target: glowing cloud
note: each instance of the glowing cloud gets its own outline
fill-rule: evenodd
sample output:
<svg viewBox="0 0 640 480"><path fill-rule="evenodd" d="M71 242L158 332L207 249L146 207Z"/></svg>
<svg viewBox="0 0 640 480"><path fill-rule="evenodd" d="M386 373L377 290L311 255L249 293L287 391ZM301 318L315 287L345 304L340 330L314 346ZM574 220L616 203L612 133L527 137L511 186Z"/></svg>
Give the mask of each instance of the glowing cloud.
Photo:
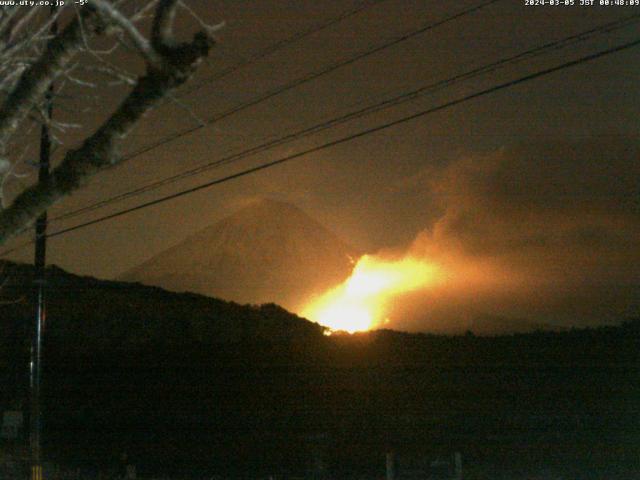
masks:
<svg viewBox="0 0 640 480"><path fill-rule="evenodd" d="M411 257L407 257L397 260L384 260L374 256L365 255L359 259L350 277L341 284L327 291L303 308L301 315L335 331L340 330L350 332L369 330L382 325L388 320L386 316L389 303L396 297L409 292L424 288L435 282L439 276L439 268L423 260Z"/></svg>

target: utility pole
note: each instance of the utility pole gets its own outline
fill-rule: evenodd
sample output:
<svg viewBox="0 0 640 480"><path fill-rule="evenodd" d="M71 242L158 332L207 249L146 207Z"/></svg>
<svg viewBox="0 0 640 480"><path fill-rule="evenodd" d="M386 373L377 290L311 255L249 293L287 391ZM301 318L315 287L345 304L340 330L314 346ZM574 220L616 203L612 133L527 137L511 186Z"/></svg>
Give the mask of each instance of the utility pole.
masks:
<svg viewBox="0 0 640 480"><path fill-rule="evenodd" d="M36 221L35 268L36 310L35 328L32 337L30 368L31 407L30 412L30 442L32 465L32 473L31 480L42 480L41 453L41 408L40 401L41 379L42 349L42 337L46 319L45 286L46 240L47 215L45 211ZM50 149L51 145L48 124L43 124L41 129L40 144L40 160L38 182L44 182L48 180L49 174ZM50 98L46 113L51 114Z"/></svg>
<svg viewBox="0 0 640 480"><path fill-rule="evenodd" d="M45 284L46 246L47 212L45 212L36 219L35 238L35 269L36 313L35 326L32 338L30 365L30 439L31 461L31 480L43 480L42 465L41 438L42 426L41 407L42 338L46 319ZM47 121L52 118L53 108L53 84L47 92L45 99L45 120L42 125L40 135L40 151L38 181L41 185L49 180L50 168L51 138ZM57 34L57 22L53 21L50 31L52 35ZM51 6L51 15L56 15L56 7Z"/></svg>

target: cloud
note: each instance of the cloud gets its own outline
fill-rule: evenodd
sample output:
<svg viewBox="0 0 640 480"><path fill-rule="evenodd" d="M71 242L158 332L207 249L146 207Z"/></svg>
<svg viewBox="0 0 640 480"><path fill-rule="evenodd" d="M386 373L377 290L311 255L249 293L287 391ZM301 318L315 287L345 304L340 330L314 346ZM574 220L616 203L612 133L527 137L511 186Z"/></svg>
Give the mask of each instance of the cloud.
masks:
<svg viewBox="0 0 640 480"><path fill-rule="evenodd" d="M419 234L409 251L412 255L426 257L446 266L452 277L439 291L425 292L412 302L411 312L396 318L412 318L410 327L418 329L426 322L432 326L464 316L469 322L475 316L488 314L523 318L570 325L613 321L640 309L640 158L640 144L629 139L611 138L586 142L534 144L502 149L487 155L462 158L438 170L432 169L420 178L444 213L429 227Z"/></svg>

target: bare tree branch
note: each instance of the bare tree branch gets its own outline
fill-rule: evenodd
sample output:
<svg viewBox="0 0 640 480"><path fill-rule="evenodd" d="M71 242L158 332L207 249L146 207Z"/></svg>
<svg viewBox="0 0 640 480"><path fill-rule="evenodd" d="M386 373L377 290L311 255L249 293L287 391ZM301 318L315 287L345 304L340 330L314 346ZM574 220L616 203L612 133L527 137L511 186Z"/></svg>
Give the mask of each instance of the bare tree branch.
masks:
<svg viewBox="0 0 640 480"><path fill-rule="evenodd" d="M24 189L6 209L0 212L0 244L27 227L52 204L76 190L93 175L122 161L118 153L119 142L131 131L144 115L175 89L191 77L214 43L208 31L198 31L190 42L178 43L173 37L173 25L177 2L173 0L159 0L153 22L150 42L142 43L139 32L124 15L117 11L113 3L102 0L96 0L94 4L102 19L124 30L148 63L146 73L137 79L132 89L113 114L90 136L77 149L68 151L59 165L51 173L49 180ZM4 145L22 119L26 117L33 106L45 93L53 78L65 72L73 56L83 44L83 21L87 21L87 14L83 14L83 18L76 18L57 36L49 42L42 58L25 71L16 87L0 109L0 146ZM104 26L96 22L91 28L95 32ZM148 47L153 53L145 52Z"/></svg>
<svg viewBox="0 0 640 480"><path fill-rule="evenodd" d="M51 83L63 70L82 46L81 21L75 18L61 33L49 42L45 51L39 60L24 72L17 84L0 108L0 148L4 149L9 138L16 130L21 122L28 114L32 107L40 101L44 96ZM92 11L86 8L86 12ZM0 155L5 153L1 150Z"/></svg>
<svg viewBox="0 0 640 480"><path fill-rule="evenodd" d="M178 0L160 0L159 4L156 10L156 14L153 21L151 37L151 41L154 48L160 52L171 47L171 42L174 42L173 33L173 25L178 4Z"/></svg>
<svg viewBox="0 0 640 480"><path fill-rule="evenodd" d="M93 0L92 5L96 7L99 11L123 30L128 37L133 43L134 47L140 52L147 62L157 67L160 67L161 58L151 46L148 40L140 33L131 20L126 17L112 5L109 1L103 0Z"/></svg>

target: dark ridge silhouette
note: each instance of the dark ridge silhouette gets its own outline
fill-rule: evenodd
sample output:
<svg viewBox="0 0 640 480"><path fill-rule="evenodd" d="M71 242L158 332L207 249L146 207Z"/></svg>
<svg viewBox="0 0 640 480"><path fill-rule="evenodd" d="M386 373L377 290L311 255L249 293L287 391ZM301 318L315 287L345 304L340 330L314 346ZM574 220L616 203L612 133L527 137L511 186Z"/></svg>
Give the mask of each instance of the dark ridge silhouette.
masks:
<svg viewBox="0 0 640 480"><path fill-rule="evenodd" d="M542 469L558 478L638 478L640 411L637 407L640 343L640 319L630 319L616 326L558 332L544 331L497 336L413 334L384 330L365 333L323 335L323 329L273 304L245 306L195 294L179 294L154 287L75 276L55 267L48 268L48 310L44 356L44 445L46 458L53 463L109 472L125 450L143 475L190 475L196 478L217 474L234 478L256 478L269 475L307 476L314 442L324 439L321 446L332 478L384 477L384 453L391 448L398 453L399 473L411 471L408 466L461 451L465 465L465 478L525 478ZM0 312L0 406L28 405L28 332L33 320L32 267L4 262Z"/></svg>
<svg viewBox="0 0 640 480"><path fill-rule="evenodd" d="M532 322L522 318L513 318L495 315L480 315L473 318L468 327L469 331L476 335L493 336L514 333L532 333L542 331L563 331L567 328L543 322Z"/></svg>

